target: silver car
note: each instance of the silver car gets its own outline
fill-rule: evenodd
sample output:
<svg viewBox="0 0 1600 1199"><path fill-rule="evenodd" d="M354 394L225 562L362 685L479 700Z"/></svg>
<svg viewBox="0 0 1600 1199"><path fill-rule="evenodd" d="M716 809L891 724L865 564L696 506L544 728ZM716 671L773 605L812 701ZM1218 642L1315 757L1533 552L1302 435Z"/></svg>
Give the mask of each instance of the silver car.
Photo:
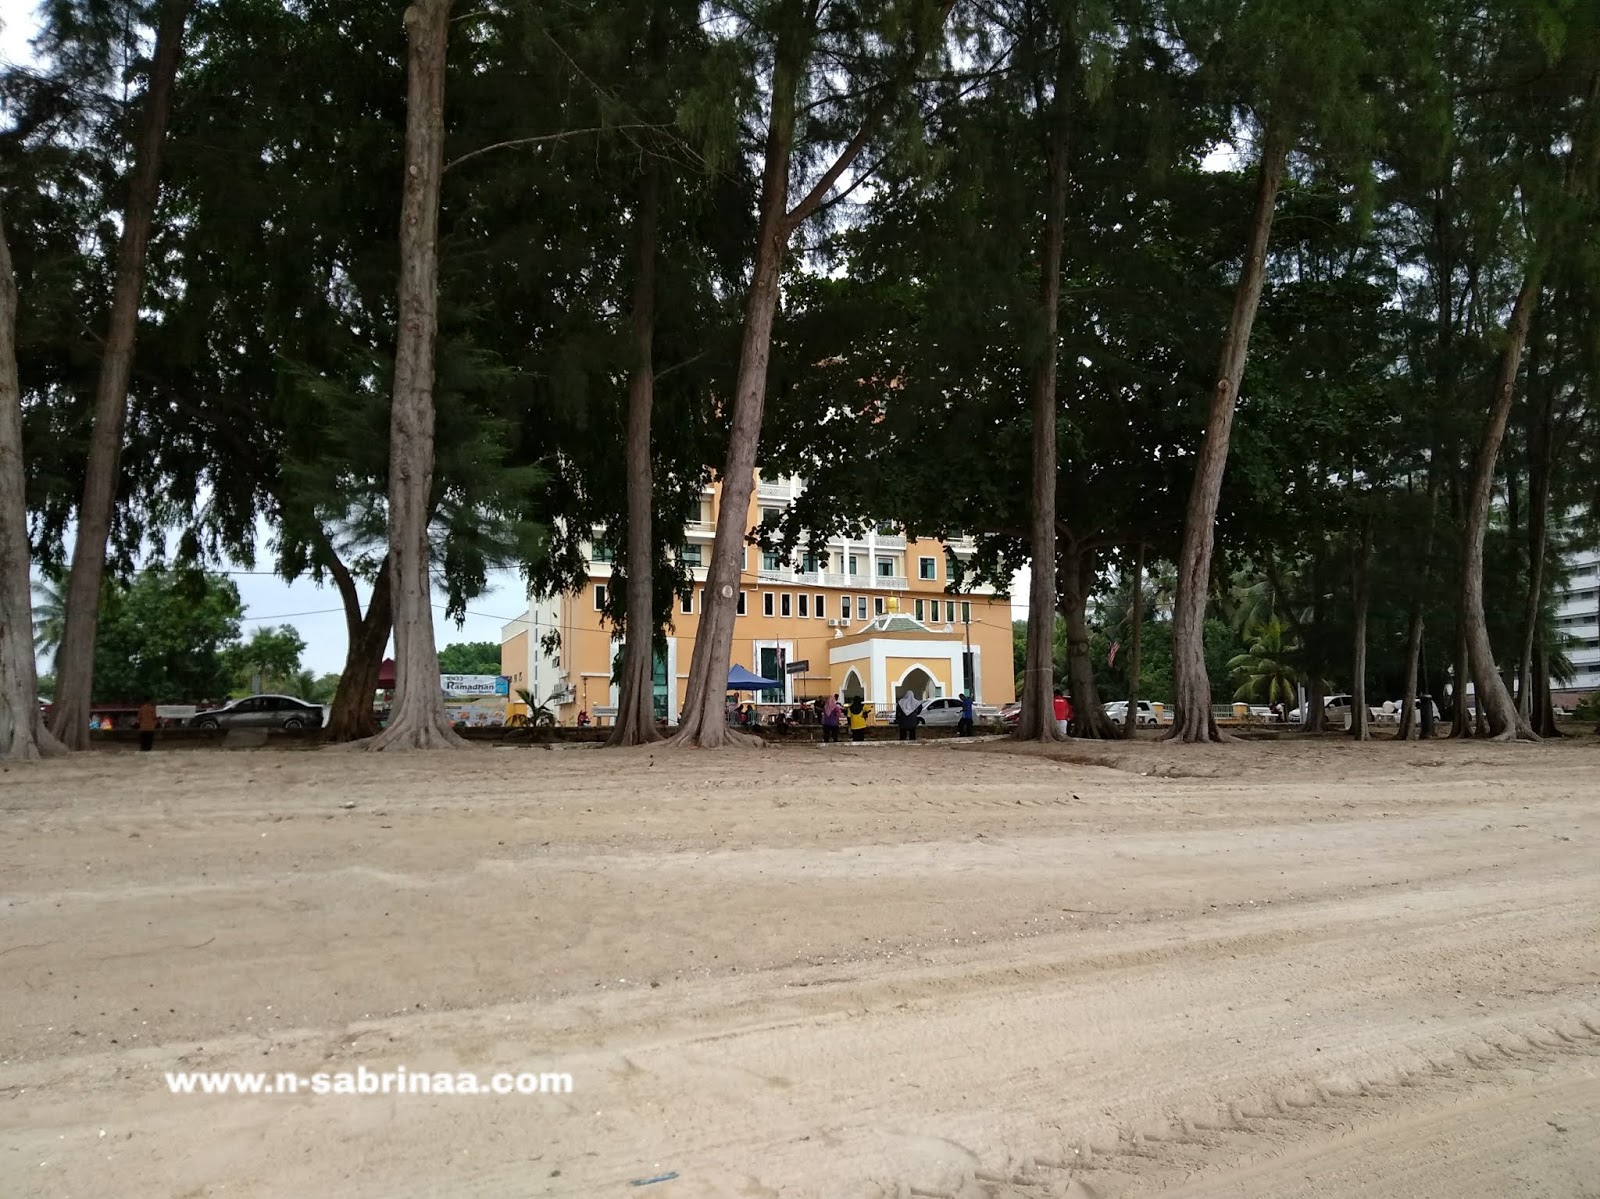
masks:
<svg viewBox="0 0 1600 1199"><path fill-rule="evenodd" d="M296 730L320 728L323 722L323 707L290 696L276 695L257 695L234 700L220 708L202 711L190 719L190 727L202 729L229 729L250 728Z"/></svg>

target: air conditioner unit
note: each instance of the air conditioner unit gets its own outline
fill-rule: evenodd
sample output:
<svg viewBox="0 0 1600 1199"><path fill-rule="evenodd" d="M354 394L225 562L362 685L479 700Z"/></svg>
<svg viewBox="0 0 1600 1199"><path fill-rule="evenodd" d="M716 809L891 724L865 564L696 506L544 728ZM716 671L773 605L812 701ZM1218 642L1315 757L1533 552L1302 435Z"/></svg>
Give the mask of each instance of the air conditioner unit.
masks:
<svg viewBox="0 0 1600 1199"><path fill-rule="evenodd" d="M827 627L834 628L840 627L841 621L835 618L831 618L827 620Z"/></svg>

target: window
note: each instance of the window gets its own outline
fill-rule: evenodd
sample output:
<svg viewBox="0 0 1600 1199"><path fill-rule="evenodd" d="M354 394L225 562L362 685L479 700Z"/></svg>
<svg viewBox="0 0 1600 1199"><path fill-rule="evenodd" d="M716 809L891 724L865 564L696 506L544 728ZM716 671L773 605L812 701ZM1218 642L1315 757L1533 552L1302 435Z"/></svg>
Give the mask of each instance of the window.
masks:
<svg viewBox="0 0 1600 1199"><path fill-rule="evenodd" d="M615 559L615 552L610 546L599 543L595 543L592 548L592 562L597 563L613 563Z"/></svg>
<svg viewBox="0 0 1600 1199"><path fill-rule="evenodd" d="M607 595L607 589L605 585L601 584L596 584L594 591L594 600L593 605L595 611L603 611L606 605Z"/></svg>
<svg viewBox="0 0 1600 1199"><path fill-rule="evenodd" d="M699 608L702 613L705 611L707 598L707 593L705 588L701 588L699 592Z"/></svg>
<svg viewBox="0 0 1600 1199"><path fill-rule="evenodd" d="M876 573L878 577L894 577L895 573L895 560L891 557L878 557L876 563Z"/></svg>
<svg viewBox="0 0 1600 1199"><path fill-rule="evenodd" d="M847 560L847 574L851 576L856 576L859 572L857 555L849 554Z"/></svg>
<svg viewBox="0 0 1600 1199"><path fill-rule="evenodd" d="M763 506L761 509L761 520L763 524L771 525L775 525L781 520L782 514L782 508Z"/></svg>
<svg viewBox="0 0 1600 1199"><path fill-rule="evenodd" d="M956 619L955 601L945 601L946 620L950 623L954 623Z"/></svg>
<svg viewBox="0 0 1600 1199"><path fill-rule="evenodd" d="M797 614L800 618L807 618L809 615L809 597L804 593L800 593L797 598L798 605Z"/></svg>
<svg viewBox="0 0 1600 1199"><path fill-rule="evenodd" d="M746 615L747 607L746 599L748 594L743 590L739 590L736 613L739 617Z"/></svg>
<svg viewBox="0 0 1600 1199"><path fill-rule="evenodd" d="M921 598L914 601L914 615L916 620L920 622L924 621L924 602Z"/></svg>
<svg viewBox="0 0 1600 1199"><path fill-rule="evenodd" d="M884 597L874 597L874 614L877 616L883 616L886 612L886 603Z"/></svg>
<svg viewBox="0 0 1600 1199"><path fill-rule="evenodd" d="M825 595L819 593L814 596L814 606L813 610L816 618L821 619L826 618Z"/></svg>
<svg viewBox="0 0 1600 1199"><path fill-rule="evenodd" d="M693 614L694 610L693 592L680 596L680 609L683 614Z"/></svg>
<svg viewBox="0 0 1600 1199"><path fill-rule="evenodd" d="M703 566L702 548L701 544L691 543L682 546L680 550L680 559L683 565L693 567Z"/></svg>
<svg viewBox="0 0 1600 1199"><path fill-rule="evenodd" d="M790 594L785 593L780 596L780 614L784 617L790 617L792 614L792 598Z"/></svg>
<svg viewBox="0 0 1600 1199"><path fill-rule="evenodd" d="M852 601L849 595L840 596L840 614L842 619L848 621L851 616Z"/></svg>
<svg viewBox="0 0 1600 1199"><path fill-rule="evenodd" d="M767 571L776 571L781 569L780 558L777 551L767 550L762 551L762 565L761 569Z"/></svg>
<svg viewBox="0 0 1600 1199"><path fill-rule="evenodd" d="M856 597L857 618L863 621L867 619L868 607L868 601L865 595Z"/></svg>
<svg viewBox="0 0 1600 1199"><path fill-rule="evenodd" d="M876 530L879 535L890 536L896 535L899 531L897 527L891 523L881 523L876 526Z"/></svg>
<svg viewBox="0 0 1600 1199"><path fill-rule="evenodd" d="M961 618L964 623L970 623L971 619L971 603L968 601L963 601L961 605Z"/></svg>
<svg viewBox="0 0 1600 1199"><path fill-rule="evenodd" d="M802 559L801 569L806 572L819 572L825 568L821 561L817 555L807 553Z"/></svg>
<svg viewBox="0 0 1600 1199"><path fill-rule="evenodd" d="M769 591L764 593L763 598L763 607L764 615L770 617L774 615L775 607L775 594Z"/></svg>
<svg viewBox="0 0 1600 1199"><path fill-rule="evenodd" d="M919 567L919 578L923 580L935 580L937 576L937 559L932 557L919 557L918 561Z"/></svg>

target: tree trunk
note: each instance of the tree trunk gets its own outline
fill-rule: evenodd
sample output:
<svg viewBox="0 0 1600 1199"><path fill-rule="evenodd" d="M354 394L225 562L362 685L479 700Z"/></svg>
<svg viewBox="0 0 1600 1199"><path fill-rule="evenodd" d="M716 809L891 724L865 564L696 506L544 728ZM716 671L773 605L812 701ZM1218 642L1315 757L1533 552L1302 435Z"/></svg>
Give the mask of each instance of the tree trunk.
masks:
<svg viewBox="0 0 1600 1199"><path fill-rule="evenodd" d="M613 747L633 746L659 740L652 704L655 618L653 583L654 536L652 523L653 493L651 430L653 395L653 336L655 321L655 259L660 170L653 157L645 165L636 220L638 259L632 299L631 323L633 359L629 390L626 437L628 529L624 560L626 575L625 640L617 717L606 745Z"/></svg>
<svg viewBox="0 0 1600 1199"><path fill-rule="evenodd" d="M32 619L32 599L22 434L21 399L16 357L15 326L17 294L8 241L0 218L0 761L33 760L66 750L46 729L40 713Z"/></svg>
<svg viewBox="0 0 1600 1199"><path fill-rule="evenodd" d="M1126 668L1128 677L1126 718L1122 732L1124 739L1132 739L1136 737L1138 726L1138 707L1140 683L1143 608L1144 542L1139 542L1136 548L1133 578L1134 589L1131 604L1132 639Z"/></svg>
<svg viewBox="0 0 1600 1199"><path fill-rule="evenodd" d="M1054 110L1046 154L1048 183L1040 261L1039 340L1032 365L1031 410L1030 583L1024 685L1019 719L1014 735L1017 739L1049 742L1060 739L1054 712L1054 629L1058 598L1056 503L1057 481L1057 398L1060 288L1068 182L1073 76L1077 51L1063 31L1054 97Z"/></svg>
<svg viewBox="0 0 1600 1199"><path fill-rule="evenodd" d="M1179 575L1173 625L1173 654L1176 721L1166 737L1189 743L1224 739L1214 720L1203 646L1204 617L1217 508L1228 455L1232 421L1248 353L1250 335L1264 283L1267 251L1276 200L1286 157L1288 136L1280 117L1269 118L1264 134L1254 208L1244 261L1222 350L1188 505L1178 565Z"/></svg>
<svg viewBox="0 0 1600 1199"><path fill-rule="evenodd" d="M1452 716L1449 737L1454 738L1464 738L1472 735L1471 721L1466 698L1466 689L1470 675L1469 660L1463 622L1458 617L1456 654L1453 666L1452 697Z"/></svg>
<svg viewBox="0 0 1600 1199"><path fill-rule="evenodd" d="M1544 738L1556 738L1565 736L1557 727L1550 687L1548 646L1540 644L1535 653L1534 666L1536 686L1534 698L1534 731Z"/></svg>
<svg viewBox="0 0 1600 1199"><path fill-rule="evenodd" d="M727 744L761 745L760 738L731 731L726 724L725 698L738 596L738 586L764 406L772 327L779 296L781 268L794 230L816 211L828 192L859 157L868 140L887 115L900 87L909 83L926 52L927 44L919 33L896 79L867 114L856 134L812 188L792 209L787 206L798 90L810 59L821 6L813 1L783 5L784 26L779 35L773 61L769 122L765 146L756 251L746 305L729 440L706 590L706 606L700 618L679 729L667 743L672 746L712 748ZM945 0L926 15L937 15L936 29L942 26L955 0Z"/></svg>
<svg viewBox="0 0 1600 1199"><path fill-rule="evenodd" d="M151 70L125 205L108 328L98 381L83 495L78 511L61 642L56 658L57 688L51 719L52 732L70 749L87 749L89 712L93 689L94 657L106 547L114 517L120 458L127 413L127 391L133 360L146 252L158 198L162 146L170 112L173 87L182 52L190 0L167 0L161 9Z"/></svg>
<svg viewBox="0 0 1600 1199"><path fill-rule="evenodd" d="M1424 630L1424 615L1420 600L1409 620L1406 655L1407 667L1404 699L1397 739L1403 741L1418 740L1420 736L1419 661L1422 647Z"/></svg>
<svg viewBox="0 0 1600 1199"><path fill-rule="evenodd" d="M383 658L392 626L392 576L387 555L380 566L364 616L355 583L348 569L328 547L329 567L341 595L347 624L347 650L344 666L330 712L326 738L334 742L354 741L376 736L379 730L372 710Z"/></svg>
<svg viewBox="0 0 1600 1199"><path fill-rule="evenodd" d="M1523 619L1517 702L1519 718L1533 728L1542 715L1542 706L1548 696L1548 683L1535 678L1536 641L1540 630L1543 570L1547 550L1551 479L1553 463L1555 381L1543 386L1536 369L1537 361L1531 361L1529 376L1530 395L1538 398L1530 432L1527 531L1528 573Z"/></svg>
<svg viewBox="0 0 1600 1199"><path fill-rule="evenodd" d="M792 231L787 212L796 91L805 57L801 44L781 43L774 73L754 270L746 303L728 451L722 474L711 561L707 574L706 601L695 640L684 707L677 732L668 740L672 746L713 748L728 744L760 746L760 738L727 727L725 698L738 596L738 586L763 412L772 327L779 298L780 273Z"/></svg>
<svg viewBox="0 0 1600 1199"><path fill-rule="evenodd" d="M1069 533L1062 538L1058 579L1060 590L1059 603L1066 629L1068 687L1074 711L1073 736L1088 739L1111 739L1118 735L1104 714L1094 676L1094 667L1089 651L1090 635L1086 620L1086 598L1092 578L1091 562Z"/></svg>
<svg viewBox="0 0 1600 1199"><path fill-rule="evenodd" d="M1364 524L1359 534L1353 558L1353 589L1354 615L1350 735L1357 741L1370 741L1370 720L1366 684L1371 542L1370 528Z"/></svg>
<svg viewBox="0 0 1600 1199"><path fill-rule="evenodd" d="M1527 721L1521 718L1495 663L1486 622L1483 599L1484 545L1496 465L1512 403L1517 377L1533 311L1538 302L1541 274L1537 248L1528 266L1508 326L1489 417L1482 436L1467 497L1463 558L1461 610L1471 672L1479 712L1487 721L1489 734L1494 740L1537 739Z"/></svg>
<svg viewBox="0 0 1600 1199"><path fill-rule="evenodd" d="M387 728L365 744L370 750L458 748L466 744L448 724L440 697L438 659L434 637L428 529L432 500L435 413L433 391L438 295L437 234L444 134L443 103L451 0L418 0L404 11L408 40L408 84L405 163L400 242L399 325L391 409L389 503L389 570L392 575L396 674L395 700Z"/></svg>

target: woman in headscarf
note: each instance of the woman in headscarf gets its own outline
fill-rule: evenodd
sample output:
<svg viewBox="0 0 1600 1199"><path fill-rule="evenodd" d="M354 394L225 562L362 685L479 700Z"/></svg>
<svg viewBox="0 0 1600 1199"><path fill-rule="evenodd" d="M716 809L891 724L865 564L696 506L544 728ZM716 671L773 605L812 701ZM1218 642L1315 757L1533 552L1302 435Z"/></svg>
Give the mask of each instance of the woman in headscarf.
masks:
<svg viewBox="0 0 1600 1199"><path fill-rule="evenodd" d="M916 732L922 706L921 702L915 694L908 689L902 695L897 704L896 722L899 727L901 741L916 741Z"/></svg>
<svg viewBox="0 0 1600 1199"><path fill-rule="evenodd" d="M848 708L848 722L852 742L864 742L868 718L868 711L865 707L860 696L856 696L851 701Z"/></svg>

